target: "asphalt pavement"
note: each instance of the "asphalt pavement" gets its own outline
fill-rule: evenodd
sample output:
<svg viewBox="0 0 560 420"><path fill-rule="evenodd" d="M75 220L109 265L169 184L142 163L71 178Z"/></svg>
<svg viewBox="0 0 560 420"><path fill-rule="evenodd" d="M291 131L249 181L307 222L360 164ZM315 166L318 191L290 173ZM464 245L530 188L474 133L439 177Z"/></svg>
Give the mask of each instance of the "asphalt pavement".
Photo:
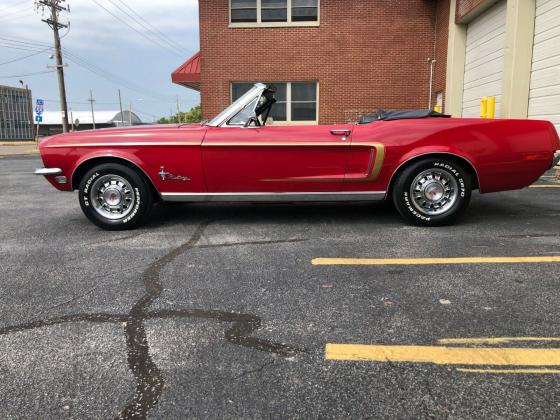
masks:
<svg viewBox="0 0 560 420"><path fill-rule="evenodd" d="M37 156L0 157L0 418L139 418L262 419L392 418L515 419L560 418L560 222L560 186L551 172L541 179L537 188L486 195L475 194L465 217L455 226L436 228L406 226L392 207L385 203L286 205L185 204L157 206L149 224L135 231L106 232L89 223L80 210L76 193L60 193L31 171L42 164ZM473 258L458 265L451 258Z"/></svg>

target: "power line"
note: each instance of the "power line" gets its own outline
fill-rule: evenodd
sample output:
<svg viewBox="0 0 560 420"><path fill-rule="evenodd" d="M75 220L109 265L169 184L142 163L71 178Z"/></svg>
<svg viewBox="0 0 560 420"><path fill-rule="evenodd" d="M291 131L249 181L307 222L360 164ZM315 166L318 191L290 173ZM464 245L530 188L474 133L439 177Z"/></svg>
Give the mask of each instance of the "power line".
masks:
<svg viewBox="0 0 560 420"><path fill-rule="evenodd" d="M144 87L137 85L130 81L122 78L99 67L66 48L63 49L66 59L98 76L113 83L118 86L122 86L128 89L151 97L152 98L161 102L169 103L174 100L170 97L152 92ZM4 46L15 49L27 51L40 52L46 44L37 42L22 40L16 40L0 36L0 46ZM7 41L11 44L6 44Z"/></svg>
<svg viewBox="0 0 560 420"><path fill-rule="evenodd" d="M89 101L67 101L68 104L77 105L89 105ZM118 105L118 102L98 102L96 99L96 104L99 105ZM51 102L60 103L60 100L54 99L43 99L46 103Z"/></svg>
<svg viewBox="0 0 560 420"><path fill-rule="evenodd" d="M157 28L132 8L121 0L118 0L124 7L130 11L133 15L124 10L112 0L107 0L110 2L116 7L144 28L152 33L152 34L183 55L185 55L185 51L183 51L183 47L179 44L175 42Z"/></svg>
<svg viewBox="0 0 560 420"><path fill-rule="evenodd" d="M131 90L151 97L162 102L167 103L171 101L171 98L153 92L124 79L98 67L77 55L77 54L69 52L65 49L67 59L93 73L119 86L121 85Z"/></svg>
<svg viewBox="0 0 560 420"><path fill-rule="evenodd" d="M19 50L24 51L32 51L37 52L41 51L39 49L25 46L18 46L11 44L5 44L1 42L0 41L0 46L7 48Z"/></svg>
<svg viewBox="0 0 560 420"><path fill-rule="evenodd" d="M0 78L18 78L27 77L44 74L48 73L52 73L56 70L47 70L45 71L37 72L24 74L18 75L9 75L5 76L5 75L0 76Z"/></svg>
<svg viewBox="0 0 560 420"><path fill-rule="evenodd" d="M32 41L19 39L9 38L4 36L0 36L0 40L4 40L4 41L13 43L26 45L31 46L39 46L41 47L50 46L50 44L42 42Z"/></svg>
<svg viewBox="0 0 560 420"><path fill-rule="evenodd" d="M2 62L1 61L0 66L23 60L40 54L49 50L50 49L46 49L34 53L17 58L8 61Z"/></svg>
<svg viewBox="0 0 560 420"><path fill-rule="evenodd" d="M159 94L151 91L126 79L120 77L90 62L67 48L64 48L63 51L67 60L104 79L118 86L124 87L130 90L152 98L157 101L165 103L171 103L175 101L174 97ZM42 51L48 44L41 42L26 40L9 38L0 36L0 45L7 42L8 47L18 49L37 52Z"/></svg>
<svg viewBox="0 0 560 420"><path fill-rule="evenodd" d="M117 20L131 29L149 41L161 47L174 54L183 56L180 53L172 49L166 45L157 40L150 37L125 21L101 4L96 0L91 0L96 4Z"/></svg>

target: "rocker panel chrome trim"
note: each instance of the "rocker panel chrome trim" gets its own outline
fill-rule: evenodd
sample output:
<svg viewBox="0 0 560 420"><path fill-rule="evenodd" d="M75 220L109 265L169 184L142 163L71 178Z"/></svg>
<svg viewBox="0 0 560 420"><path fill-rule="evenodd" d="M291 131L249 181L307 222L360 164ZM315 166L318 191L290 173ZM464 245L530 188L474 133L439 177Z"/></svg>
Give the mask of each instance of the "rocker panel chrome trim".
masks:
<svg viewBox="0 0 560 420"><path fill-rule="evenodd" d="M386 194L386 191L371 191L369 192L301 192L279 193L250 193L246 192L236 193L161 193L162 200L173 202L318 202L341 201L370 201L383 200Z"/></svg>

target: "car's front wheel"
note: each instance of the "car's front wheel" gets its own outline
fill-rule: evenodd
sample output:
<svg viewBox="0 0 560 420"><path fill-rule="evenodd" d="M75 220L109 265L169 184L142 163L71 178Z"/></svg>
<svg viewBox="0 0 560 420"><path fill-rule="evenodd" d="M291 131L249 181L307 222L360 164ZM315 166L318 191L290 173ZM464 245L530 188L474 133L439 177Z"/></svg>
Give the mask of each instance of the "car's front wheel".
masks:
<svg viewBox="0 0 560 420"><path fill-rule="evenodd" d="M411 223L422 226L435 226L453 223L468 206L471 195L471 178L469 173L460 165L449 159L427 158L412 164L404 169L398 177L394 186L392 198L395 206L403 218Z"/></svg>
<svg viewBox="0 0 560 420"><path fill-rule="evenodd" d="M82 210L88 219L96 225L107 230L123 230L138 227L146 221L153 205L153 197L151 189L144 177L135 170L125 165L114 163L106 163L94 167L85 174L79 185L79 199Z"/></svg>

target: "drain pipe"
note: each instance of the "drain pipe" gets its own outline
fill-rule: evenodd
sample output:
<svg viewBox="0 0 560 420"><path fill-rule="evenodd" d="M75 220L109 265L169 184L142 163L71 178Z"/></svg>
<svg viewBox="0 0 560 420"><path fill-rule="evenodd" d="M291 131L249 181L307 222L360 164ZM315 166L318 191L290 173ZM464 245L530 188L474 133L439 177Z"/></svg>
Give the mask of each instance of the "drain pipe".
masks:
<svg viewBox="0 0 560 420"><path fill-rule="evenodd" d="M428 109L432 109L432 104L433 86L434 66L436 62L436 60L434 59L428 58L428 62L430 66L430 70L429 89L429 94Z"/></svg>

